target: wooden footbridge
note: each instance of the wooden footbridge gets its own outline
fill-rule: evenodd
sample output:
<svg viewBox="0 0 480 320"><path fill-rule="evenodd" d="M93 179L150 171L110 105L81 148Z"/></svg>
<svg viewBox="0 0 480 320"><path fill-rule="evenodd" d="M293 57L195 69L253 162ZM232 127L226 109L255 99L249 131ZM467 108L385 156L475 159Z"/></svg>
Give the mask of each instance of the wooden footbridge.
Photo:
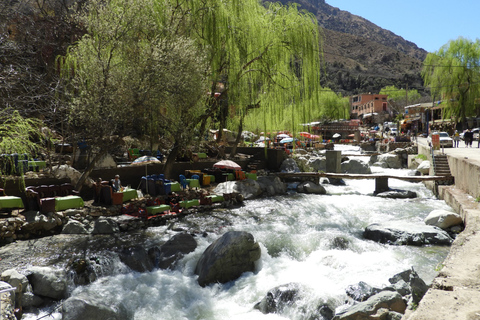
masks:
<svg viewBox="0 0 480 320"><path fill-rule="evenodd" d="M413 182L430 181L436 181L452 179L452 176L399 176L395 175L373 174L359 174L337 173L311 172L300 172L298 173L275 173L279 178L283 180L309 180L314 182L319 183L320 178L325 177L325 178L342 179L375 179L375 193L378 193L390 190L389 189L388 184L388 179L396 179Z"/></svg>

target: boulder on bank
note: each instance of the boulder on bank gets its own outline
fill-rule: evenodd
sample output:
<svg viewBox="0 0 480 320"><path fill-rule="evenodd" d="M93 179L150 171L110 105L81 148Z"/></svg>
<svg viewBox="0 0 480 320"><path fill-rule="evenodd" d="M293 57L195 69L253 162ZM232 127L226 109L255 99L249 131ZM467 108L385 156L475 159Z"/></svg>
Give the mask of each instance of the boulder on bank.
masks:
<svg viewBox="0 0 480 320"><path fill-rule="evenodd" d="M307 182L300 183L297 187L297 192L301 193L312 194L326 194L326 189L322 186L310 181L305 181Z"/></svg>
<svg viewBox="0 0 480 320"><path fill-rule="evenodd" d="M449 211L440 209L438 209L430 212L428 216L424 220L425 224L438 227L444 230L456 225L461 225L463 222L461 216L454 212Z"/></svg>
<svg viewBox="0 0 480 320"><path fill-rule="evenodd" d="M116 303L108 302L101 298L96 299L87 293L82 293L76 296L68 298L62 305L62 320L82 320L86 319L93 320L126 320L133 319L132 315L122 303Z"/></svg>
<svg viewBox="0 0 480 320"><path fill-rule="evenodd" d="M213 192L219 194L239 193L247 200L256 198L263 195L273 196L279 194L283 194L287 191L286 184L281 181L279 177L272 177L262 176L255 180L247 179L243 180L227 181L228 182L219 183Z"/></svg>
<svg viewBox="0 0 480 320"><path fill-rule="evenodd" d="M67 277L65 271L61 270L57 270L49 267L43 267L33 266L28 269L29 273L30 273L27 277L33 289L33 293L36 295L49 298L56 300L60 300L65 298L67 293Z"/></svg>
<svg viewBox="0 0 480 320"><path fill-rule="evenodd" d="M370 162L371 165L378 166L384 168L400 169L403 168L403 163L402 156L397 154L389 153L385 154L377 155L371 157Z"/></svg>
<svg viewBox="0 0 480 320"><path fill-rule="evenodd" d="M61 233L64 234L88 234L88 231L82 223L78 221L74 220L69 220L64 226Z"/></svg>
<svg viewBox="0 0 480 320"><path fill-rule="evenodd" d="M430 161L428 160L423 160L416 169L419 172L423 175L428 175L430 171Z"/></svg>
<svg viewBox="0 0 480 320"><path fill-rule="evenodd" d="M298 166L296 162L293 158L286 158L282 163L279 170L281 171L279 172L286 172L290 173L299 172L301 171Z"/></svg>
<svg viewBox="0 0 480 320"><path fill-rule="evenodd" d="M94 226L92 232L92 234L109 234L118 233L119 229L118 225L114 220L110 218L101 217L94 222Z"/></svg>
<svg viewBox="0 0 480 320"><path fill-rule="evenodd" d="M243 272L253 272L255 267L254 262L258 260L261 255L261 250L259 245L255 240L252 234L246 232L234 231L229 231L215 241L205 250L197 263L194 274L198 275L198 284L203 287L212 283L225 283L237 279Z"/></svg>
<svg viewBox="0 0 480 320"><path fill-rule="evenodd" d="M419 276L416 271L412 268L413 269L406 270L395 275L391 278L389 280L395 290L404 296L411 295L412 302L415 304L418 304L425 294L429 288L423 280ZM403 290L405 292L400 292Z"/></svg>
<svg viewBox="0 0 480 320"><path fill-rule="evenodd" d="M348 320L371 319L387 319L389 313L392 312L403 314L406 308L406 305L401 296L398 292L388 291L382 291L366 300L336 314L333 319L336 320ZM379 317L379 313L384 314L384 317Z"/></svg>
<svg viewBox="0 0 480 320"><path fill-rule="evenodd" d="M399 245L414 245L419 246L431 244L436 245L449 245L454 241L447 232L437 227L422 225L399 221L393 221L395 222L374 223L366 227L364 234L364 238L378 242Z"/></svg>
<svg viewBox="0 0 480 320"><path fill-rule="evenodd" d="M362 281L361 281L357 284L348 286L346 290L346 294L354 300L360 302L366 301L367 299L376 294L382 291L381 289L377 288L375 288Z"/></svg>
<svg viewBox="0 0 480 320"><path fill-rule="evenodd" d="M319 157L311 158L307 161L307 165L313 169L313 170L318 172L321 171L326 171L326 157L322 156L324 157Z"/></svg>

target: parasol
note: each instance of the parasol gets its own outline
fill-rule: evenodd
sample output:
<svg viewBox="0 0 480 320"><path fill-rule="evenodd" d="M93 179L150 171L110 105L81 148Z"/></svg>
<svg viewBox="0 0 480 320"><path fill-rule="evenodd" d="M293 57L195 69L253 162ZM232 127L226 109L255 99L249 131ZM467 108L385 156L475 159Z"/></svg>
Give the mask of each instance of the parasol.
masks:
<svg viewBox="0 0 480 320"><path fill-rule="evenodd" d="M213 165L214 168L226 169L241 170L241 166L234 162L235 161L227 160L221 160Z"/></svg>
<svg viewBox="0 0 480 320"><path fill-rule="evenodd" d="M132 165L144 165L150 163L160 163L160 162L156 157L150 156L142 156L134 160L131 164Z"/></svg>
<svg viewBox="0 0 480 320"><path fill-rule="evenodd" d="M331 137L335 139L337 138L340 138L342 136L340 135L342 134L336 133Z"/></svg>
<svg viewBox="0 0 480 320"><path fill-rule="evenodd" d="M308 132L299 132L298 134L301 136L308 138L312 135Z"/></svg>
<svg viewBox="0 0 480 320"><path fill-rule="evenodd" d="M281 140L278 142L281 144L289 143L294 141L294 138L286 138ZM298 141L297 137L296 139L295 137L295 141Z"/></svg>
<svg viewBox="0 0 480 320"><path fill-rule="evenodd" d="M145 165L145 174L147 177L147 164L152 163L161 163L158 159L152 156L141 156L133 161L131 164L132 165ZM147 190L148 192L148 189Z"/></svg>

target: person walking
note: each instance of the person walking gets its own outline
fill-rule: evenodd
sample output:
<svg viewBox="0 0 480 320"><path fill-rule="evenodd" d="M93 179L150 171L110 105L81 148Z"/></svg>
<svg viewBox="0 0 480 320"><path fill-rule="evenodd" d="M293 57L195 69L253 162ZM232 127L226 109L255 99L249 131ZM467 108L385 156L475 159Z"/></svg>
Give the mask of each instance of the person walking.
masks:
<svg viewBox="0 0 480 320"><path fill-rule="evenodd" d="M467 129L467 130L464 134L465 147L468 148L468 147L472 147L473 134L470 129Z"/></svg>
<svg viewBox="0 0 480 320"><path fill-rule="evenodd" d="M454 142L454 147L457 148L459 147L460 137L458 130L455 130L453 138Z"/></svg>

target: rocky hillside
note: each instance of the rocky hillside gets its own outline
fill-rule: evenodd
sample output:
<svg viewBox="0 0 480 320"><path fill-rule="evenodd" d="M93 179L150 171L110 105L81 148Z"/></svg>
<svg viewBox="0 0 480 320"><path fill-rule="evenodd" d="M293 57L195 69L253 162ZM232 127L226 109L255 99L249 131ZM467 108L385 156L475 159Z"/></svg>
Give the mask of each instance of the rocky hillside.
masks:
<svg viewBox="0 0 480 320"><path fill-rule="evenodd" d="M323 43L325 67L325 74L323 78L323 85L341 93L345 95L367 92L377 92L384 86L391 85L414 88L423 94L423 82L420 75L421 65L426 56L427 52L411 42L406 40L390 31L384 29L363 18L331 6L323 0L296 0L300 8L308 11L316 16L323 35ZM287 0L279 0L284 4L291 2Z"/></svg>

